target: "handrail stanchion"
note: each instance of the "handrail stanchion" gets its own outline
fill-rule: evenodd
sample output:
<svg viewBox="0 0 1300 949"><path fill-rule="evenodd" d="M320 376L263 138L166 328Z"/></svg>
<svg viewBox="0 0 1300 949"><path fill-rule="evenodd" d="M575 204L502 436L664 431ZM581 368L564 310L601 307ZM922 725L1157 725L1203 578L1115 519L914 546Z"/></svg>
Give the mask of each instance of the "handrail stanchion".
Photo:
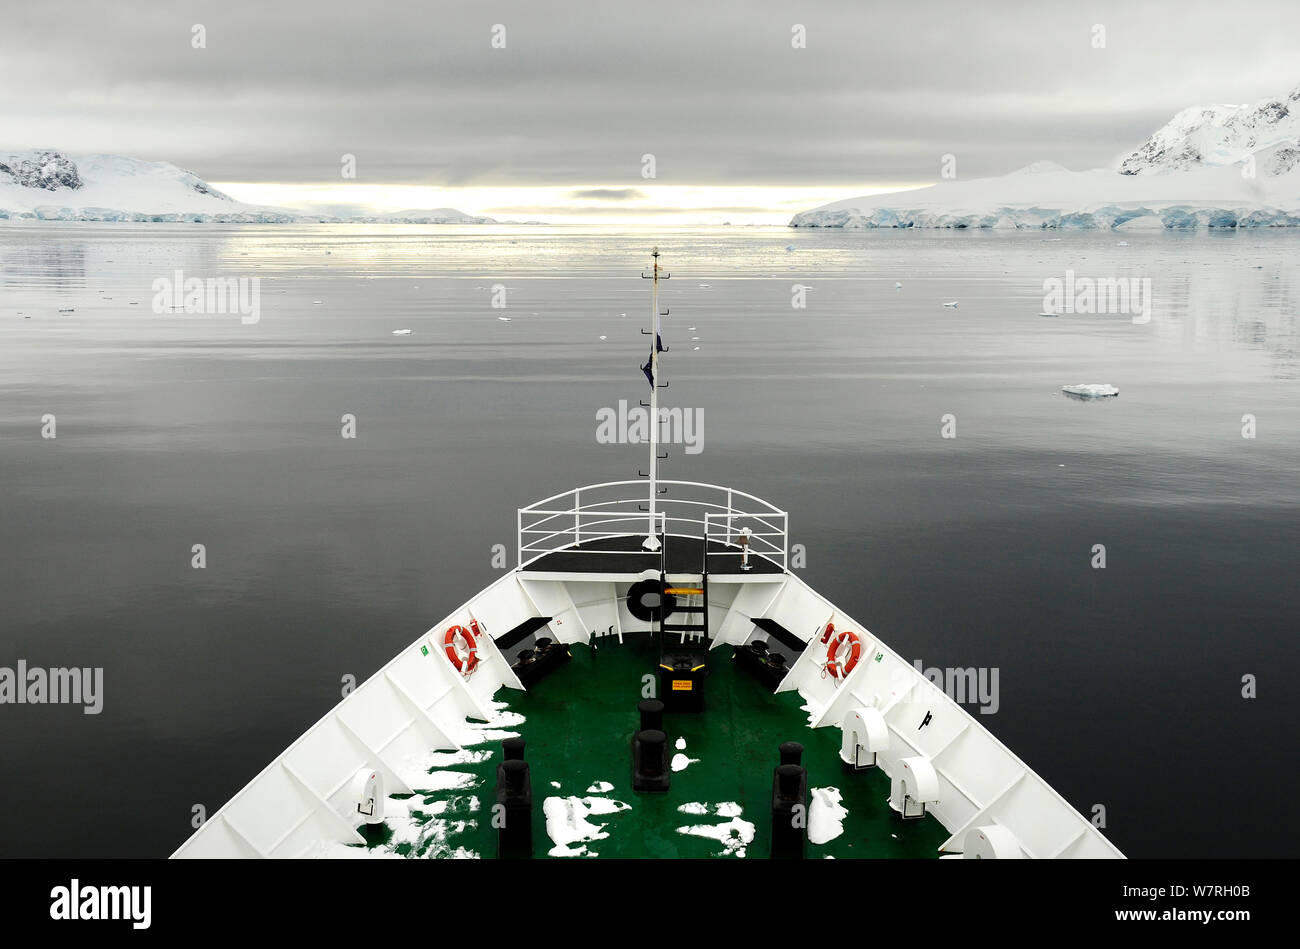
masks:
<svg viewBox="0 0 1300 949"><path fill-rule="evenodd" d="M580 524L581 508L580 495L581 489L574 489L574 545L580 544Z"/></svg>

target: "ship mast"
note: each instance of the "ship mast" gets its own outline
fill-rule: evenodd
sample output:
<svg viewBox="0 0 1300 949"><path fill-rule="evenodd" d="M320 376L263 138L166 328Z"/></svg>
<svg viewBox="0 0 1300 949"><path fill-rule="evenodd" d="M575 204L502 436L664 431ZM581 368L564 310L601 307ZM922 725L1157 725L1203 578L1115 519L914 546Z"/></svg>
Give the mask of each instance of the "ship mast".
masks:
<svg viewBox="0 0 1300 949"><path fill-rule="evenodd" d="M669 279L672 275L661 270L659 264L659 252L657 246L652 249L653 267L651 274L642 273L642 279L652 279L651 319L651 350L649 360L641 369L647 376L651 389L650 401L648 406L650 439L648 524L647 535L642 545L643 549L654 551L660 548L656 527L656 502L659 491L657 483L657 465L660 458L658 447L660 421L658 411L658 389L667 387L667 383L659 383L659 353L665 350L660 341L660 319L661 313L658 303L658 284L660 279Z"/></svg>

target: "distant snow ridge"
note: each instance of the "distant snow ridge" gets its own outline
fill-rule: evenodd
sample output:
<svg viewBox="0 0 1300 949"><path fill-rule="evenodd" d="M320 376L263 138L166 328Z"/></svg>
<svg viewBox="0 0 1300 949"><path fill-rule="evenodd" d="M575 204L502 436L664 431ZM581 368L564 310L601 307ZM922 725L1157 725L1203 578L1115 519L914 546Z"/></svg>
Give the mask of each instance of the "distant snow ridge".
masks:
<svg viewBox="0 0 1300 949"><path fill-rule="evenodd" d="M797 214L790 223L797 227L866 228L1093 229L1101 228L1158 229L1300 226L1300 89L1287 95L1246 106L1207 106L1182 111L1116 167L1073 172L1051 162L1037 162L1002 177L945 181L927 188L847 199Z"/></svg>
<svg viewBox="0 0 1300 949"><path fill-rule="evenodd" d="M116 155L67 156L52 149L12 154L0 153L0 220L83 221L98 222L313 223L496 224L492 218L472 216L451 208L408 210L372 216L342 218L277 207L252 205L234 200L194 174L167 162L152 162Z"/></svg>

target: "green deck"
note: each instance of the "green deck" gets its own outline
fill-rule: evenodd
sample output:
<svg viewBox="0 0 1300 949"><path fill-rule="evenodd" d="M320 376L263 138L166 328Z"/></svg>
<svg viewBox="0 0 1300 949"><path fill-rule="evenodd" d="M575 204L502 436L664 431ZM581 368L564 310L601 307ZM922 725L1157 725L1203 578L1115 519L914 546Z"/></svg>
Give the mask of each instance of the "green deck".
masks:
<svg viewBox="0 0 1300 949"><path fill-rule="evenodd" d="M587 818L609 835L586 844L599 857L640 858L702 858L724 854L722 842L677 832L682 826L727 823L711 805L734 801L744 807L740 817L756 827L746 857L768 857L772 773L781 741L794 740L803 743L810 787L838 787L848 813L840 836L822 845L808 844L808 858L932 858L949 833L932 817L903 821L887 807L888 777L876 769L851 774L838 758L840 731L834 728L809 729L798 693L772 694L730 661L730 646L712 651L704 714L666 715L671 755L679 737L686 739L685 755L699 760L673 775L668 793L636 793L630 787L630 737L636 728L644 675L653 674L657 653L651 636L635 633L623 645L610 637L597 648L573 646L573 659L525 692L505 690L497 694L527 721L511 728L526 740L534 799L534 856L545 857L553 846L547 830L542 801L551 796L604 797L627 803L630 809ZM421 831L414 842L401 842L381 827L371 838L374 845L407 856L450 856L458 849L487 858L495 857L496 845L489 810L494 800L495 769L502 756L496 740L477 747L494 752L484 761L449 768L475 774L475 785L461 790L417 793L409 804ZM678 811L687 802L709 803L709 814L698 816ZM602 781L615 785L607 794L588 793L587 788Z"/></svg>

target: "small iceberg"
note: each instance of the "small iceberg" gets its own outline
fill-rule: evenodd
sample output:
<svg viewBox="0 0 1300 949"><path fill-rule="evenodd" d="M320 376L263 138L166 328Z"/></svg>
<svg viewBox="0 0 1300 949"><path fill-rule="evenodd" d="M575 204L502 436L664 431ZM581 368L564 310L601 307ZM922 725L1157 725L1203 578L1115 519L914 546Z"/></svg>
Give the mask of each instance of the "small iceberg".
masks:
<svg viewBox="0 0 1300 949"><path fill-rule="evenodd" d="M1119 392L1118 388L1109 384L1078 384L1062 386L1062 392L1069 396L1082 399L1091 399L1118 396Z"/></svg>
<svg viewBox="0 0 1300 949"><path fill-rule="evenodd" d="M949 302L945 302L942 306L949 308L955 308L959 306L959 301L951 301Z"/></svg>
<svg viewBox="0 0 1300 949"><path fill-rule="evenodd" d="M412 330L408 328L398 329L392 331L392 335L397 336L404 336L411 335Z"/></svg>

